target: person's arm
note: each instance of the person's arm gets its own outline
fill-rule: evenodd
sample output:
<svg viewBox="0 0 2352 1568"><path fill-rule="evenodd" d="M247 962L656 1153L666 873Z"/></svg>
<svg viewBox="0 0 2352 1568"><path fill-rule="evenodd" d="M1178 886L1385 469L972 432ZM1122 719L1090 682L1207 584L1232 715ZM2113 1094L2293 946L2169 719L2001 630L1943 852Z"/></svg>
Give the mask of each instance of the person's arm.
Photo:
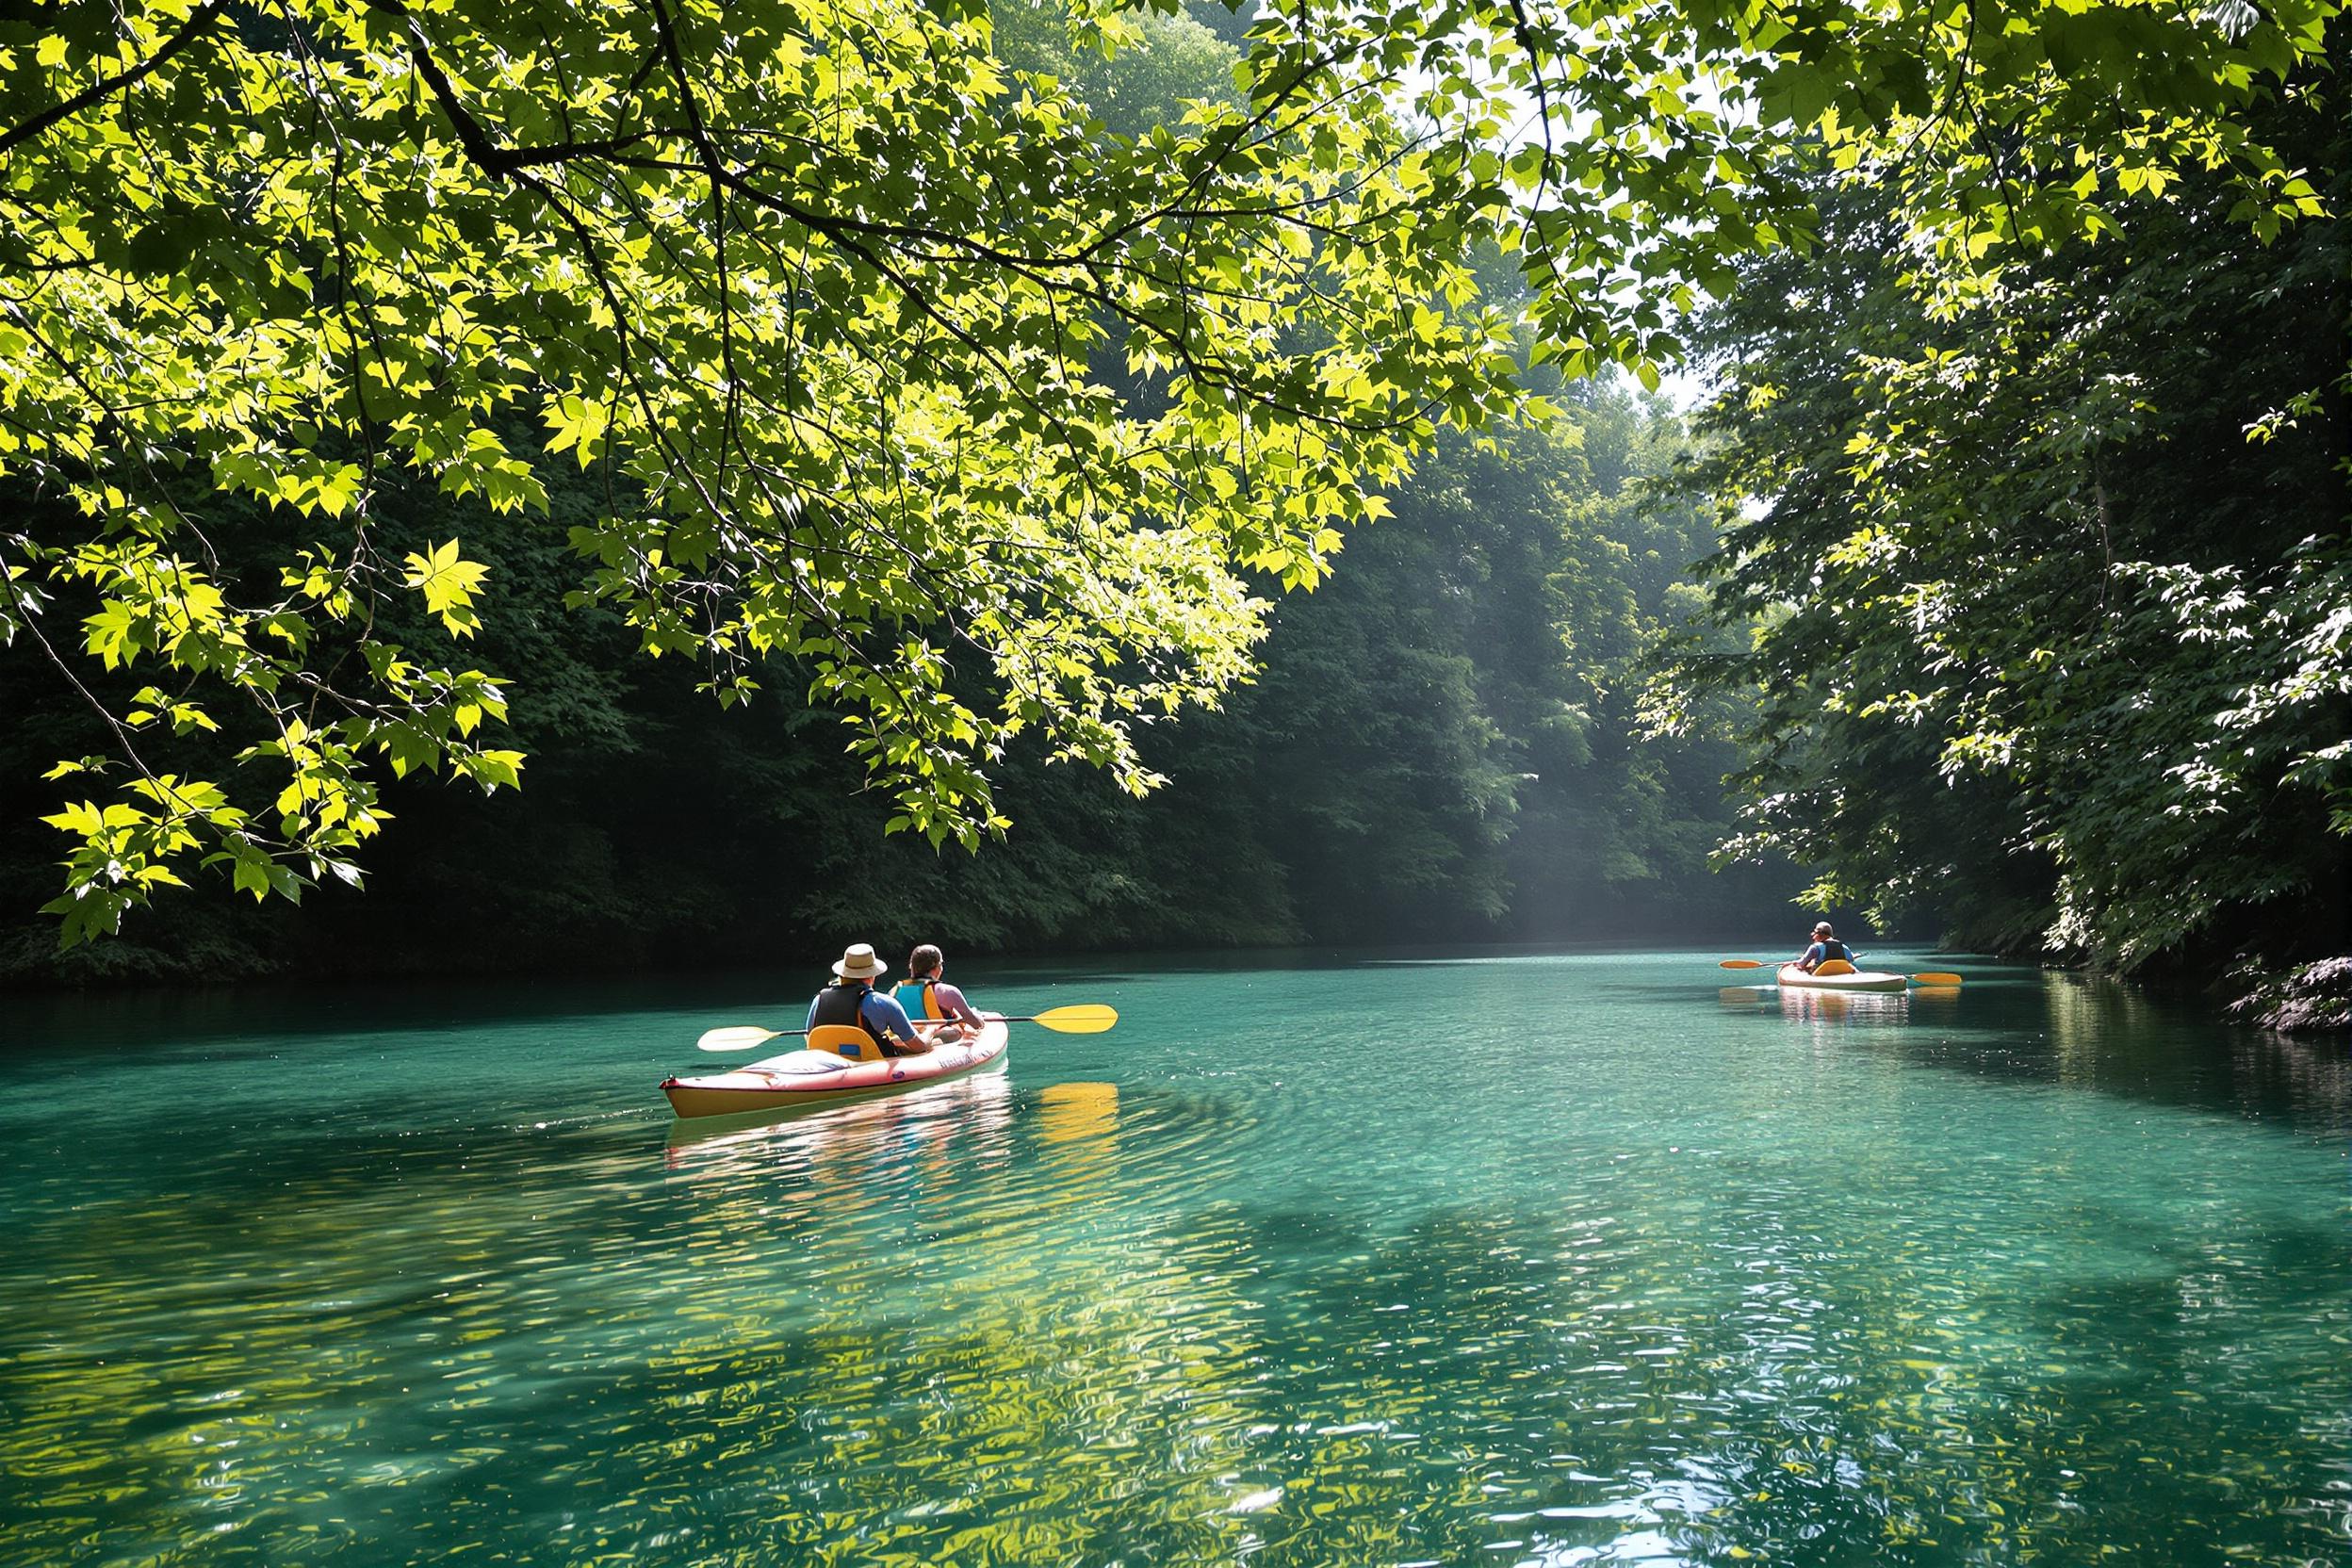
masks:
<svg viewBox="0 0 2352 1568"><path fill-rule="evenodd" d="M823 997L821 990L817 997L813 998L809 1005L804 1029L804 1033L811 1031L816 1027L819 1000Z"/></svg>
<svg viewBox="0 0 2352 1568"><path fill-rule="evenodd" d="M922 1052L929 1050L929 1042L917 1032L903 1006L893 998L870 989L864 1004L864 1014L872 1023L913 1052Z"/></svg>
<svg viewBox="0 0 2352 1568"><path fill-rule="evenodd" d="M969 1003L957 988L942 983L934 986L934 991L939 1005L949 1020L959 1022L975 1031L985 1027L985 1021Z"/></svg>

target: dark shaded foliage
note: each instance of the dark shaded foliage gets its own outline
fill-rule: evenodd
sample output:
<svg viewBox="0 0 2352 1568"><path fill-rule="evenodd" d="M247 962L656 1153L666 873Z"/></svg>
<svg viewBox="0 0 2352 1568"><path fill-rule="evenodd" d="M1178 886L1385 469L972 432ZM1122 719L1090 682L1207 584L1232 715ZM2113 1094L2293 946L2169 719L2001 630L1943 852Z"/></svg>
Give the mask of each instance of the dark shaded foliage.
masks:
<svg viewBox="0 0 2352 1568"><path fill-rule="evenodd" d="M0 699L15 720L0 737L0 974L24 982L806 962L857 936L892 946L925 938L963 950L1414 941L1723 932L1780 917L1789 876L1708 874L1706 855L1730 824L1720 782L1734 756L1723 743L1638 741L1639 660L1658 626L1691 608L1681 570L1712 538L1704 509L1653 502L1641 483L1678 449L1681 427L1657 404L1587 389L1559 429L1447 447L1395 501L1396 516L1358 535L1324 588L1280 603L1259 677L1217 711L1145 727L1142 753L1169 783L1138 802L1094 770L1014 758L1000 797L1016 828L975 857L881 832L890 808L844 750L841 722L801 704L790 666L776 666L762 699L723 712L679 661L645 661L626 629L597 608L548 614L568 566L545 529L419 493L387 514L387 548L462 533L469 556L490 565L474 658L511 675L512 727L530 759L524 788L483 798L426 774L386 785L403 830L369 854L364 892L327 883L296 908L233 895L221 878L137 914L121 938L57 955L54 923L34 911L56 890L57 834L37 822L79 784L38 778L52 760L100 750L99 721L25 643L0 652ZM557 520L602 503L588 479L544 466ZM268 513L231 512L214 525L233 549L281 525ZM210 761L226 770L242 735L228 734Z"/></svg>
<svg viewBox="0 0 2352 1568"><path fill-rule="evenodd" d="M2352 947L2352 583L2345 327L2352 293L2342 80L2318 76L2278 96L2260 124L2325 191L2328 211L2259 244L2237 223L2231 192L2206 177L2127 201L2121 236L2017 257L1988 274L1959 270L1908 241L1892 192L1866 177L1820 174L1821 246L1747 266L1739 291L1705 325L1724 389L1701 420L1714 454L1691 473L1692 492L1723 498L1724 546L1704 567L1719 615L1761 636L1684 647L1673 692L1762 692L1764 706L1743 733L1749 846L1785 850L1818 872L1817 897L1855 897L1890 920L1941 914L1961 943L2212 978L2320 959Z"/></svg>

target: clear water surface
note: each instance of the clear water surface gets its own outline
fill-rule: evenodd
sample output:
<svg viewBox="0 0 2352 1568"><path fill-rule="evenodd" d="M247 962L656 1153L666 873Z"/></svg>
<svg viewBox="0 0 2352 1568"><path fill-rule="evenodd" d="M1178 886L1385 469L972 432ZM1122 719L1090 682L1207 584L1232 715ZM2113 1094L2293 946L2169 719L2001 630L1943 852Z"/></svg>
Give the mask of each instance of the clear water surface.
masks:
<svg viewBox="0 0 2352 1568"><path fill-rule="evenodd" d="M1005 1074L770 1126L680 1136L654 1088L710 1025L798 1021L801 980L8 1002L0 1030L0 1560L13 1563L1043 1564L2337 1564L2352 1561L2352 1070L2343 1047L2230 1031L2107 986L1984 964L1960 994L1847 1000L1726 989L1710 954L1580 954L956 969L977 1000L1009 1011L1109 1001L1125 1021L1103 1037L1020 1033Z"/></svg>

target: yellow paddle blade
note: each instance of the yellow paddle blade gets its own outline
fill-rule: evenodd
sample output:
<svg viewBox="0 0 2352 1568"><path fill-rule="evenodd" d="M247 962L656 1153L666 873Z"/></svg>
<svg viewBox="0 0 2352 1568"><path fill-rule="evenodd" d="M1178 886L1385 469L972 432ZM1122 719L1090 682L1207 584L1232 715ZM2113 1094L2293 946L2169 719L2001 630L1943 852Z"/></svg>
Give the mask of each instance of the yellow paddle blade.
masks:
<svg viewBox="0 0 2352 1568"><path fill-rule="evenodd" d="M697 1041L698 1049L707 1052L729 1052L749 1049L777 1037L779 1032L762 1029L753 1026L736 1026L715 1029L705 1033Z"/></svg>
<svg viewBox="0 0 2352 1568"><path fill-rule="evenodd" d="M1115 1008L1105 1004L1074 1004L1048 1010L1028 1020L1058 1032L1078 1033L1096 1033L1107 1031L1116 1024L1119 1016Z"/></svg>
<svg viewBox="0 0 2352 1568"><path fill-rule="evenodd" d="M1760 969L1768 966L1758 961L1744 959L1723 960L1718 967L1728 970L1748 970Z"/></svg>
<svg viewBox="0 0 2352 1568"><path fill-rule="evenodd" d="M1955 973L1931 972L1913 974L1909 977L1914 984L1931 986L1957 986L1963 983L1963 977Z"/></svg>

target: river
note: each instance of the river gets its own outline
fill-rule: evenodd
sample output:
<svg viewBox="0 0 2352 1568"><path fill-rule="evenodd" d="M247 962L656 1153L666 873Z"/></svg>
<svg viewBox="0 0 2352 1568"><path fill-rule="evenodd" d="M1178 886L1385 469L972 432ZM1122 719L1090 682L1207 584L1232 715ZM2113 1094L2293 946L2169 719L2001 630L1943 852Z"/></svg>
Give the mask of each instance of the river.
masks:
<svg viewBox="0 0 2352 1568"><path fill-rule="evenodd" d="M0 1020L0 1560L11 1564L2337 1564L2352 1560L2352 1071L2343 1046L2233 1030L2106 984L1917 952L1872 957L1967 973L1961 991L1852 1000L1728 988L1710 954L1574 952L955 966L975 1001L1011 1013L1107 1001L1123 1021L1098 1037L1018 1028L1004 1074L710 1137L673 1123L655 1086L666 1072L713 1070L692 1041L715 1024L796 1025L808 989L798 978L8 1000Z"/></svg>

